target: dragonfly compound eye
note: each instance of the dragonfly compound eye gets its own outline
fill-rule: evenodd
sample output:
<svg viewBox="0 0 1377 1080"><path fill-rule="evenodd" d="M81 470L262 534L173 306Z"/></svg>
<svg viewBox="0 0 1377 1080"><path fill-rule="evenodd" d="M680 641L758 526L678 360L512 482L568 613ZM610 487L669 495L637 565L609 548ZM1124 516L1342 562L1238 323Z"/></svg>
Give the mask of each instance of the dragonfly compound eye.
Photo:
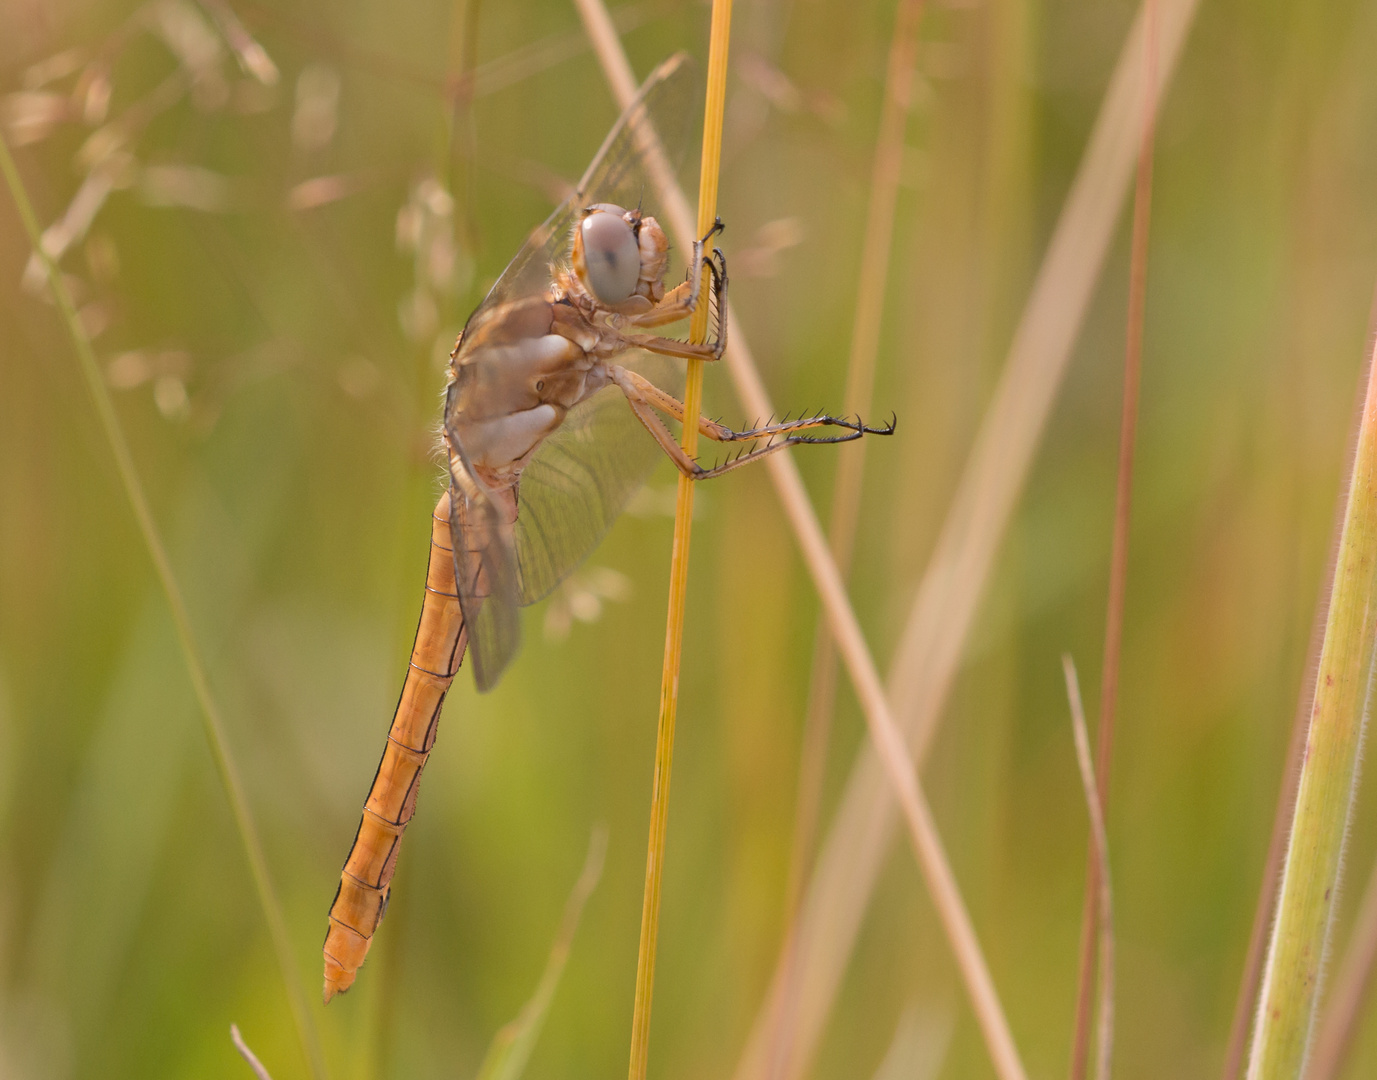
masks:
<svg viewBox="0 0 1377 1080"><path fill-rule="evenodd" d="M588 285L601 303L612 306L620 304L631 297L639 281L641 268L639 246L631 225L619 214L595 209L581 223L584 259Z"/></svg>

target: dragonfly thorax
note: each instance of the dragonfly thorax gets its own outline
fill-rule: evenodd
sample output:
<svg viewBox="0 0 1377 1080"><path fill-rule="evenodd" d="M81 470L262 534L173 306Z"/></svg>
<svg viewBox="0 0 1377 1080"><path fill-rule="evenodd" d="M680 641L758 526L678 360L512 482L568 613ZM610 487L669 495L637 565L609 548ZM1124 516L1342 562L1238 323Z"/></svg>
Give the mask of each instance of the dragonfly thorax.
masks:
<svg viewBox="0 0 1377 1080"><path fill-rule="evenodd" d="M655 218L608 203L599 203L588 206L573 229L571 262L573 266L567 290L596 307L620 314L634 315L648 310L664 298L664 275L668 264L668 240Z"/></svg>

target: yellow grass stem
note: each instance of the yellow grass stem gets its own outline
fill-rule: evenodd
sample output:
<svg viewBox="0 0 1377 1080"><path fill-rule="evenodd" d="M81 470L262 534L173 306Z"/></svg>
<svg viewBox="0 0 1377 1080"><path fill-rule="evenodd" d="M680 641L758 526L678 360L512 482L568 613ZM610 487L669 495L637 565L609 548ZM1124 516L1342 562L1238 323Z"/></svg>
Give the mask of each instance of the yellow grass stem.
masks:
<svg viewBox="0 0 1377 1080"><path fill-rule="evenodd" d="M1348 823L1354 796L1377 637L1377 549L1377 368L1370 360L1367 391L1349 486L1323 647L1318 668L1310 724L1278 906L1266 964L1248 1073L1249 1080L1279 1080L1300 1075L1309 1045L1337 893Z"/></svg>
<svg viewBox="0 0 1377 1080"><path fill-rule="evenodd" d="M888 705L876 668L794 460L785 454L776 454L765 461L827 615L842 658L853 681L885 774L877 782L891 785L903 813L918 862L950 942L997 1075L1003 1080L1022 1080L1026 1076L987 965L926 800L903 747L903 741ZM634 97L634 80L614 27L601 0L575 0L592 42L621 106L625 107ZM733 336L725 358L739 397L749 413L764 416L774 412L742 330L729 305L728 317ZM682 193L668 176L659 196L681 248L693 242L692 219Z"/></svg>
<svg viewBox="0 0 1377 1080"><path fill-rule="evenodd" d="M681 473L678 484L669 592L666 638L661 687L650 824L633 1015L629 1071L630 1080L643 1080L646 1074L661 891L679 681L694 489L693 481ZM704 236L715 221L732 0L713 0L696 235ZM688 361L682 446L689 457L696 457L702 393L702 361ZM706 341L710 306L706 281L701 302L691 320L690 341ZM707 277L700 266L692 270Z"/></svg>
<svg viewBox="0 0 1377 1080"><path fill-rule="evenodd" d="M0 134L0 168L35 253L45 269L55 302L72 340L80 368L125 493L171 613L177 637L193 690L200 707L204 730L214 764L225 791L254 882L287 995L300 1045L315 1079L323 1080L328 1074L299 973L295 967L284 914L271 879L261 843L215 701L212 696L200 648L195 637L186 605L148 501L130 450L89 339L79 321L73 300L60 271L42 246L41 231L33 206L4 136Z"/></svg>

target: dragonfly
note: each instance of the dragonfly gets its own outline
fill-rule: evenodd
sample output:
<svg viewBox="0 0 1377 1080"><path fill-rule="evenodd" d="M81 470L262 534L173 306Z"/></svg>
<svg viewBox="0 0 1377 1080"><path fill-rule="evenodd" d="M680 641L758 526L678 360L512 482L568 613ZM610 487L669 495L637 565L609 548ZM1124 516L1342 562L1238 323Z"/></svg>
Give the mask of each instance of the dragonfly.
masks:
<svg viewBox="0 0 1377 1080"><path fill-rule="evenodd" d="M643 207L651 182L668 167L664 147L685 135L694 82L689 58L680 53L656 68L611 131L574 191L528 239L466 324L451 355L441 438L448 482L432 514L430 555L420 620L400 700L330 912L324 950L324 1001L351 987L386 910L401 840L414 814L420 777L434 743L445 696L467 653L480 692L495 685L520 644L519 608L546 596L593 550L662 455L694 481L716 477L796 444L843 442L895 430L823 413L736 431L706 418L696 419L701 436L716 443L742 444L742 451L708 467L686 454L664 420L686 423L684 404L670 389L679 380L677 359L719 360L726 348L728 279L725 255L711 244L722 222L693 243L684 282L666 290L670 246L661 226ZM700 344L662 336L665 329L690 317L701 303L709 305L711 340Z"/></svg>

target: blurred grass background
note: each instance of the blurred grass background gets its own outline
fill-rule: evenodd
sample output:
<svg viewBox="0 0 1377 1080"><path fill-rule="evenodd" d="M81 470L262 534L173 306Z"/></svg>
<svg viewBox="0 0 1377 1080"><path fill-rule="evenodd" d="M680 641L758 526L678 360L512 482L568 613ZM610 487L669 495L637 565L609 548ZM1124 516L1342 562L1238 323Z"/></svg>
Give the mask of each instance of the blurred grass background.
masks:
<svg viewBox="0 0 1377 1080"><path fill-rule="evenodd" d="M317 983L326 912L395 700L421 599L443 358L467 312L598 145L617 113L568 4L236 4L282 76L265 88L222 51L129 142L114 192L65 258L204 644L309 988ZM1291 4L1204 3L1159 123L1135 514L1110 829L1119 959L1118 1076L1209 1075L1219 1070L1328 544L1377 270L1376 12L1369 3ZM246 1076L226 1037L232 1019L278 1078L304 1075L280 980L165 610L54 309L21 283L28 248L10 202L0 209L0 994L0 1075L20 1077ZM588 908L528 1075L616 1075L624 1068L634 975L672 506L667 466L590 562L610 569L527 614L525 651L493 695L456 679L386 920L354 992L316 1014L335 1077L467 1076L534 987L596 822L610 828L606 873ZM1134 10L1123 1L947 0L925 13L875 401L901 418L897 436L872 446L852 595L882 668L902 623ZM1087 832L1057 657L1071 650L1095 701L1111 526L1127 269L1126 220L985 601L925 779L1029 1072L1057 1076L1067 1065ZM817 605L765 475L747 470L699 492L650 1068L660 1077L727 1075L735 1064L780 946L799 745ZM762 0L737 6L721 200L736 303L780 407L839 405L892 3ZM115 39L107 121L189 69L170 47L205 10L178 2L0 2L0 94L24 175L46 224L63 216L86 175L77 161L101 114L49 122L35 90L71 91L74 71L39 88L33 65ZM908 849L893 850L813 1072L819 1078L873 1075L905 1014L947 1044L938 1076L989 1076L989 1063ZM638 74L678 48L704 54L707 6L655 0L621 9ZM828 769L834 797L865 730L845 691ZM1377 849L1368 791L1354 820L1350 879L1362 881ZM835 455L796 455L816 500L825 508ZM445 78L471 61L479 72L473 104L451 111ZM724 374L708 372L707 411L741 419ZM1345 1075L1377 1068L1377 1027L1368 1025ZM529 72L502 60L544 41Z"/></svg>

